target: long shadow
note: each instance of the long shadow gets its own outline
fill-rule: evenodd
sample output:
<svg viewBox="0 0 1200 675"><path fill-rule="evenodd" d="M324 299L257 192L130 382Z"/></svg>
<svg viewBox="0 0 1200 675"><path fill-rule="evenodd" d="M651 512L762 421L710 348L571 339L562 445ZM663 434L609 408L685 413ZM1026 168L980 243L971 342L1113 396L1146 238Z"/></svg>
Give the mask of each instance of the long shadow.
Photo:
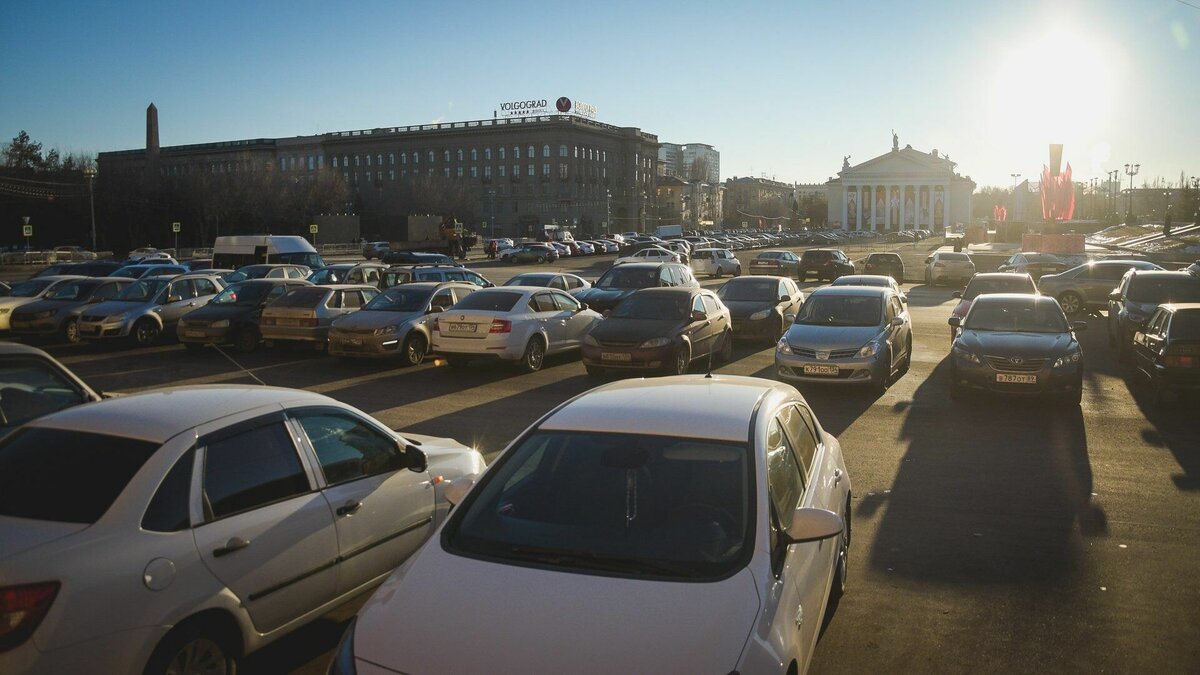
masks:
<svg viewBox="0 0 1200 675"><path fill-rule="evenodd" d="M923 283L919 283L912 286L905 291L909 307L934 307L956 301L952 298L952 293L957 290L962 290L962 287L948 286L934 286ZM946 314L949 315L949 309Z"/></svg>
<svg viewBox="0 0 1200 675"><path fill-rule="evenodd" d="M1196 393L1182 393L1172 400L1155 404L1149 385L1141 374L1130 368L1125 371L1127 390L1148 423L1138 432L1141 440L1151 446L1168 450L1173 456L1182 471L1171 475L1171 479L1178 490L1191 492L1200 491L1200 428L1195 415L1197 397Z"/></svg>

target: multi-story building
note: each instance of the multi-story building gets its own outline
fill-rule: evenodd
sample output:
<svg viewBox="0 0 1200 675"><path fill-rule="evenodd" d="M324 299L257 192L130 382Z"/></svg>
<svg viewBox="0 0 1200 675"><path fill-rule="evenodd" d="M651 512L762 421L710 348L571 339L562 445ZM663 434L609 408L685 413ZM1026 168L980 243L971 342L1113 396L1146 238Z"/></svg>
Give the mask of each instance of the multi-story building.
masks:
<svg viewBox="0 0 1200 675"><path fill-rule="evenodd" d="M663 164L659 175L675 176L687 181L703 181L714 185L720 183L720 153L711 145L699 143L682 144L660 143L658 158Z"/></svg>
<svg viewBox="0 0 1200 675"><path fill-rule="evenodd" d="M682 145L673 143L661 142L658 152L659 170L659 175L683 177L683 159Z"/></svg>
<svg viewBox="0 0 1200 675"><path fill-rule="evenodd" d="M746 227L768 227L774 224L784 224L794 215L793 208L795 197L794 185L765 178L743 177L734 177L725 181L723 212L726 227L739 227L744 222Z"/></svg>

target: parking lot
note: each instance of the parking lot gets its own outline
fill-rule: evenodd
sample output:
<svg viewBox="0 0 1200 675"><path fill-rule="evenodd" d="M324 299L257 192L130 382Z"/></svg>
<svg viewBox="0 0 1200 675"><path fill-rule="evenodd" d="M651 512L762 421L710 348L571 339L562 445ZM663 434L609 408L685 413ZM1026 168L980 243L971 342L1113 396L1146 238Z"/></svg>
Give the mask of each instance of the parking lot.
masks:
<svg viewBox="0 0 1200 675"><path fill-rule="evenodd" d="M1190 416L1195 402L1154 409L1140 386L1127 382L1104 338L1104 318L1088 317L1089 330L1080 334L1086 364L1083 406L979 396L951 404L948 398L948 329L952 288L905 284L915 334L912 369L881 396L852 388L801 386L824 427L841 440L854 490L849 590L825 630L813 659L813 673L930 671L1195 672L1200 665L1200 587L1193 573L1200 531L1200 428ZM452 369L436 359L406 370L385 362L350 362L303 350L262 350L249 355L189 351L167 342L141 350L107 345L57 346L48 349L95 388L110 392L130 392L176 384L263 383L324 393L368 412L394 429L453 438L479 448L490 460L525 427L557 404L596 385L575 355L548 357L544 369L525 375L511 366L484 364ZM323 672L353 605L282 640L247 659L246 673ZM563 259L550 265L471 264L498 285L516 273L553 268L596 279L612 258ZM732 362L715 367L716 373L773 377L773 344L738 343ZM586 631L589 618L561 617ZM723 280L703 280L704 287L717 288Z"/></svg>

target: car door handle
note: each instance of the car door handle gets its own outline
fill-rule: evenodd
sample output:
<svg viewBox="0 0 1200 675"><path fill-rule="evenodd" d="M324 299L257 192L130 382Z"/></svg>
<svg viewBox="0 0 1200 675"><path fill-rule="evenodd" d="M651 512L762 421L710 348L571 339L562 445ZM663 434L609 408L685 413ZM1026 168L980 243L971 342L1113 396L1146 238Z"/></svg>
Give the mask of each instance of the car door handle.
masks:
<svg viewBox="0 0 1200 675"><path fill-rule="evenodd" d="M336 514L339 516L349 516L355 514L362 506L362 502L355 500L347 500L342 506L336 509Z"/></svg>
<svg viewBox="0 0 1200 675"><path fill-rule="evenodd" d="M843 473L840 469L836 469L833 474L834 478L833 483L835 485L839 484L842 477Z"/></svg>
<svg viewBox="0 0 1200 675"><path fill-rule="evenodd" d="M213 550L213 557L221 557L245 548L250 545L250 541L239 537L233 537L228 540L224 546Z"/></svg>

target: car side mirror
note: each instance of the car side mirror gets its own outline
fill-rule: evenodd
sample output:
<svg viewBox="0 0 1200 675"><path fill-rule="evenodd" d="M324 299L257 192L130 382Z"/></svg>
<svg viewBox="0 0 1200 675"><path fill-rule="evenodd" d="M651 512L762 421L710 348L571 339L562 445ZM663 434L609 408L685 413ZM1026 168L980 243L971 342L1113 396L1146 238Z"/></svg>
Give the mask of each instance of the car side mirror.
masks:
<svg viewBox="0 0 1200 675"><path fill-rule="evenodd" d="M460 504L467 494L477 481L478 474L471 474L451 480L445 489L444 494L445 498L450 504L455 505Z"/></svg>
<svg viewBox="0 0 1200 675"><path fill-rule="evenodd" d="M891 319L890 324L893 327L900 327L904 325L904 321L902 317L898 316Z"/></svg>
<svg viewBox="0 0 1200 675"><path fill-rule="evenodd" d="M589 305L585 303L581 303L577 311L581 312L589 309Z"/></svg>
<svg viewBox="0 0 1200 675"><path fill-rule="evenodd" d="M426 454L414 445L405 445L404 451L405 468L418 473L424 472L428 467L428 460Z"/></svg>
<svg viewBox="0 0 1200 675"><path fill-rule="evenodd" d="M173 303L182 301L182 297L179 295L170 295L166 298L168 303Z"/></svg>
<svg viewBox="0 0 1200 675"><path fill-rule="evenodd" d="M786 302L790 301L791 297L787 295L781 294L778 299L781 302Z"/></svg>
<svg viewBox="0 0 1200 675"><path fill-rule="evenodd" d="M948 320L948 324L952 327L958 328L961 324L961 318L957 316L951 316Z"/></svg>
<svg viewBox="0 0 1200 675"><path fill-rule="evenodd" d="M1083 331L1087 329L1088 325L1086 321L1076 321L1072 323L1072 330L1076 332Z"/></svg>
<svg viewBox="0 0 1200 675"><path fill-rule="evenodd" d="M792 521L785 535L786 545L799 544L819 541L839 536L843 530L842 518L830 511L818 508L802 507L795 510Z"/></svg>
<svg viewBox="0 0 1200 675"><path fill-rule="evenodd" d="M441 313L445 311L445 307L441 305L431 305L428 310L426 314Z"/></svg>
<svg viewBox="0 0 1200 675"><path fill-rule="evenodd" d="M932 262L933 258L932 256L925 258L925 264L928 264Z"/></svg>
<svg viewBox="0 0 1200 675"><path fill-rule="evenodd" d="M1121 295L1119 290L1112 290L1108 296L1108 300L1119 302L1121 299Z"/></svg>
<svg viewBox="0 0 1200 675"><path fill-rule="evenodd" d="M899 297L900 301L904 304L908 304L908 300L907 295L900 295Z"/></svg>
<svg viewBox="0 0 1200 675"><path fill-rule="evenodd" d="M960 291L956 291L952 293L952 298L959 299L963 298L962 297L962 292Z"/></svg>
<svg viewBox="0 0 1200 675"><path fill-rule="evenodd" d="M691 321L703 321L707 319L707 314L703 312L699 311L693 311L691 314Z"/></svg>

